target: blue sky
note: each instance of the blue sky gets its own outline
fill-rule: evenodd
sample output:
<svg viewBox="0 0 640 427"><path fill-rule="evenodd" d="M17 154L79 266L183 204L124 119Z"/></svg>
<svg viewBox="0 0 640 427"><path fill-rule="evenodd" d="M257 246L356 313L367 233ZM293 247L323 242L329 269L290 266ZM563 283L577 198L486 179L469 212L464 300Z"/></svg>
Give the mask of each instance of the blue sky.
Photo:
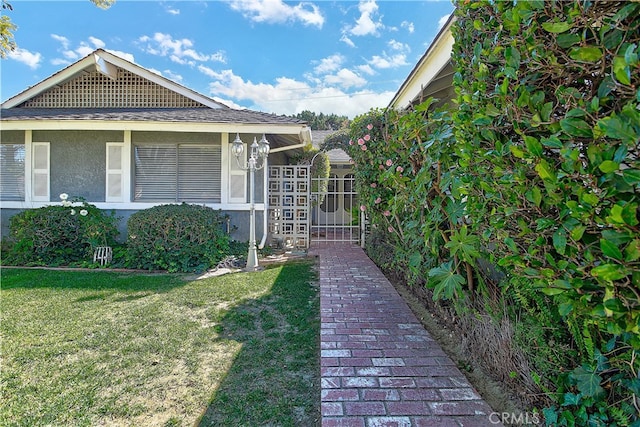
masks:
<svg viewBox="0 0 640 427"><path fill-rule="evenodd" d="M376 107L386 107L435 36L454 7L450 1L421 1L375 0L286 2L281 0L153 1L119 0L108 10L99 9L88 0L64 1L36 1L12 0L13 11L6 12L18 27L14 37L19 48L0 63L0 97L3 101L48 77L98 48L102 48L232 107L289 115L308 110L318 113L346 115L351 118Z"/></svg>

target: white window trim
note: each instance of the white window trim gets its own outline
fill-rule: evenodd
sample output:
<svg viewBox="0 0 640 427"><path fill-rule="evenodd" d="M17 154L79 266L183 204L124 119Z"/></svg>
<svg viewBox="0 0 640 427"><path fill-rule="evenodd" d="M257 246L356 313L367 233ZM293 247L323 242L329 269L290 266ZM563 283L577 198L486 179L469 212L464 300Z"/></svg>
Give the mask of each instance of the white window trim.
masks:
<svg viewBox="0 0 640 427"><path fill-rule="evenodd" d="M247 171L238 165L238 161L232 151L232 144L227 144L227 149L223 151L228 157L228 174L229 182L226 188L228 191L228 202L231 204L243 204L247 203L247 188L248 182ZM243 190L242 195L234 195L231 190L231 177L240 177L243 183L242 186ZM248 146L245 142L242 157L241 164L245 162Z"/></svg>
<svg viewBox="0 0 640 427"><path fill-rule="evenodd" d="M26 154L30 171L28 180L30 201L39 202L49 202L51 198L50 195L50 178L51 180L50 171L51 167L50 150L50 142L35 142L29 141L29 144L26 144ZM46 169L35 169L35 152L38 147L46 147L46 152L47 160ZM41 195L37 196L34 194L35 190L35 176L37 173L46 174L46 195ZM31 140L31 134L27 137Z"/></svg>
<svg viewBox="0 0 640 427"><path fill-rule="evenodd" d="M124 200L125 177L126 173L124 157L125 158L125 143L107 142L106 145L105 180L105 202L123 202ZM120 174L120 183L119 196L109 197L109 175ZM110 159L110 147L116 147L120 148L120 169L109 169Z"/></svg>

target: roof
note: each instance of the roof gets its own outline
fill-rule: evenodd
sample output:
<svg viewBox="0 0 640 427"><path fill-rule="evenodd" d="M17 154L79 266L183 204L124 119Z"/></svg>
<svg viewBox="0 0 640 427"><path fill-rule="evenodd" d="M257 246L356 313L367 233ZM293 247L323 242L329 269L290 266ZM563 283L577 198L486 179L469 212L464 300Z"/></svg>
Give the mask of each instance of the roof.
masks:
<svg viewBox="0 0 640 427"><path fill-rule="evenodd" d="M230 108L225 105L164 77L147 69L102 49L97 49L85 57L16 95L8 99L1 104L1 108L13 108L36 96L65 83L76 77L91 71L96 71L112 79L117 79L117 69L120 68L200 103L210 108Z"/></svg>
<svg viewBox="0 0 640 427"><path fill-rule="evenodd" d="M332 149L327 152L330 164L341 164L350 163L351 158L344 150L340 149ZM316 130L312 130L312 139L314 148L319 149L323 146L325 139L330 135L335 133L335 130L324 130L320 131Z"/></svg>
<svg viewBox="0 0 640 427"><path fill-rule="evenodd" d="M196 108L77 108L70 109L54 108L11 108L0 110L1 120L5 121L12 120L90 120L113 121L144 121L167 122L202 122L225 123L261 124L305 124L306 122L294 118L248 110Z"/></svg>
<svg viewBox="0 0 640 427"><path fill-rule="evenodd" d="M392 99L388 107L398 109L406 109L430 97L446 101L452 97L452 80L454 72L451 62L451 56L454 40L451 28L456 19L454 14L452 13L433 41L403 83Z"/></svg>

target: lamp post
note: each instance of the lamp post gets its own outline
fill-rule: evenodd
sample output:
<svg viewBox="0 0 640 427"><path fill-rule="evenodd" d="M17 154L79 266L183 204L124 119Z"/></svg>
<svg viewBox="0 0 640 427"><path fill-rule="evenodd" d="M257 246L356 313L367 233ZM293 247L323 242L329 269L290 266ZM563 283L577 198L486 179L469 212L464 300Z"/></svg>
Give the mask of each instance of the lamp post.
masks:
<svg viewBox="0 0 640 427"><path fill-rule="evenodd" d="M250 219L249 246L245 270L256 270L258 267L258 261L255 232L255 205L254 201L255 195L255 171L265 167L270 148L269 143L264 134L258 143L255 137L253 142L250 147L249 158L245 164L241 163L241 159L244 149L244 145L238 134L237 134L232 146L232 151L235 156L240 168L244 170L248 170L250 175ZM263 185L267 185L266 181Z"/></svg>

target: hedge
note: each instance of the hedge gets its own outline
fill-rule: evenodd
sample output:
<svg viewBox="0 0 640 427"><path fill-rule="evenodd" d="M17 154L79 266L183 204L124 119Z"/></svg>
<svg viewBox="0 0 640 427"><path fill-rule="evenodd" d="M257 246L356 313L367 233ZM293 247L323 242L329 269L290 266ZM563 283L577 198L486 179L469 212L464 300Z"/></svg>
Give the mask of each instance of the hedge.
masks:
<svg viewBox="0 0 640 427"><path fill-rule="evenodd" d="M410 284L429 286L435 299L450 305L460 315L470 312L509 315L513 323L521 322L520 335L531 338L535 332L543 342L516 342L533 371L519 381L533 382L548 398L544 414L549 425L629 425L640 423L640 358L640 232L638 213L640 186L640 33L640 3L614 2L467 2L457 3L454 48L456 107L452 111L432 109L430 99L410 112L374 110L353 120L346 149L354 160L356 180L364 211L369 215L377 237L394 247L394 255L384 259L384 267L403 273Z"/></svg>

